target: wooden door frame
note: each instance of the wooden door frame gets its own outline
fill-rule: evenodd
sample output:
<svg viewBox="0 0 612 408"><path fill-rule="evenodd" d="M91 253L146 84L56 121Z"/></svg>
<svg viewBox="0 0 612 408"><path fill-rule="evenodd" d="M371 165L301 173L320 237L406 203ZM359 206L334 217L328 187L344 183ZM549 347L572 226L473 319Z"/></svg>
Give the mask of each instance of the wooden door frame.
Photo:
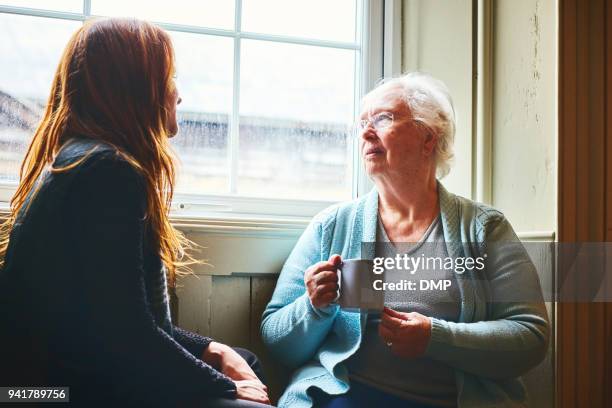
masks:
<svg viewBox="0 0 612 408"><path fill-rule="evenodd" d="M593 242L612 241L612 131L612 0L559 0L559 70L558 199L558 234L560 242ZM612 303L572 303L559 301L557 305L556 362L556 407L612 407ZM563 282L565 271L559 268L557 282Z"/></svg>

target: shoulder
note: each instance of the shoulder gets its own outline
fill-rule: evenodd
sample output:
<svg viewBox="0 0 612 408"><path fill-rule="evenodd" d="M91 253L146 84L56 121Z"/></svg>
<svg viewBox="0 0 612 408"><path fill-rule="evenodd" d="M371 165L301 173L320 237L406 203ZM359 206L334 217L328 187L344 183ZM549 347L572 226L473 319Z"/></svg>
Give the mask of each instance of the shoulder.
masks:
<svg viewBox="0 0 612 408"><path fill-rule="evenodd" d="M481 226L485 226L493 223L497 223L505 219L505 215L498 209L486 204L460 196L455 196L462 215L466 217L476 224Z"/></svg>
<svg viewBox="0 0 612 408"><path fill-rule="evenodd" d="M506 232L512 232L512 228L503 213L498 209L486 204L476 201L448 192L441 183L439 184L440 204L441 212L443 212L451 227L456 226L461 231L463 236L472 240L483 241L488 239L491 231L498 229L499 226L504 226L503 230L509 230Z"/></svg>
<svg viewBox="0 0 612 408"><path fill-rule="evenodd" d="M72 139L64 144L54 161L50 176L65 193L65 198L68 208L84 206L104 210L120 205L124 206L126 210L142 212L146 207L146 183L143 175L136 165L132 163L115 147L106 143L89 139Z"/></svg>
<svg viewBox="0 0 612 408"><path fill-rule="evenodd" d="M58 169L73 165L78 162L87 159L111 157L118 152L118 149L111 145L102 141L92 139L83 137L73 137L64 142L57 154L54 161L53 166L54 169Z"/></svg>
<svg viewBox="0 0 612 408"><path fill-rule="evenodd" d="M52 166L52 173L71 175L76 183L85 181L90 184L94 182L100 187L104 185L103 181L107 179L117 186L127 183L142 183L142 174L135 164L131 163L119 149L111 145L101 141L84 138L73 138L64 143L57 155Z"/></svg>
<svg viewBox="0 0 612 408"><path fill-rule="evenodd" d="M324 229L332 228L339 222L345 222L353 219L355 216L359 207L363 205L368 195L366 195L359 198L338 203L331 205L323 210L313 217L312 224L319 225Z"/></svg>
<svg viewBox="0 0 612 408"><path fill-rule="evenodd" d="M458 196L456 196L460 211L462 224L469 228L468 236L474 241L485 243L491 241L514 241L518 240L513 228L503 212L489 205Z"/></svg>

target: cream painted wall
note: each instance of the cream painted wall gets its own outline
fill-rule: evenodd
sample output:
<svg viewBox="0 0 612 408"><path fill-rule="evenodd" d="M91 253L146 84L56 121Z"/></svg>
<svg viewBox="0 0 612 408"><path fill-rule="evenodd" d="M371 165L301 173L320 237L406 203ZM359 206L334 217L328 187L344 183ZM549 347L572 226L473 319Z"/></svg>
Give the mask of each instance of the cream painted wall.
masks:
<svg viewBox="0 0 612 408"><path fill-rule="evenodd" d="M518 232L550 232L556 229L556 9L556 0L486 0L492 6L492 99L488 102L492 109L491 203L506 214ZM403 71L422 70L442 79L450 88L458 114L458 124L455 144L456 162L451 174L443 181L452 192L473 198L473 159L474 122L473 117L474 62L477 51L473 49L473 28L476 24L472 10L476 0L403 0Z"/></svg>
<svg viewBox="0 0 612 408"><path fill-rule="evenodd" d="M472 197L472 46L472 8L471 1L425 0L403 0L403 28L402 39L403 43L402 68L403 72L418 71L426 72L444 81L449 88L454 102L457 118L457 128L455 144L455 163L450 173L443 181L447 188L457 194L468 197Z"/></svg>
<svg viewBox="0 0 612 408"><path fill-rule="evenodd" d="M556 231L556 122L557 76L556 72L557 0L499 0L493 2L493 59L494 63L493 114L493 155L492 192L493 204L504 212L518 231Z"/></svg>

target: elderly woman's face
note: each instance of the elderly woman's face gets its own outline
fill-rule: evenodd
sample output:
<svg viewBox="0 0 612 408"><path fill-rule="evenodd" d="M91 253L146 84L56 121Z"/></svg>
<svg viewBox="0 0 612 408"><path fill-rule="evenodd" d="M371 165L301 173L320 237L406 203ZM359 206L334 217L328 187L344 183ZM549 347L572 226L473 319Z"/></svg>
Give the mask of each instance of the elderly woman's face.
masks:
<svg viewBox="0 0 612 408"><path fill-rule="evenodd" d="M431 155L432 148L427 141L423 131L416 126L409 109L402 99L402 91L398 87L390 88L383 86L365 97L362 104L362 112L359 119L373 121L382 113L388 113L393 116L393 120L389 127L379 126L378 130L371 122L360 133L360 150L368 174L375 179L379 176L389 175L416 176L419 170L425 166L429 166L432 160Z"/></svg>

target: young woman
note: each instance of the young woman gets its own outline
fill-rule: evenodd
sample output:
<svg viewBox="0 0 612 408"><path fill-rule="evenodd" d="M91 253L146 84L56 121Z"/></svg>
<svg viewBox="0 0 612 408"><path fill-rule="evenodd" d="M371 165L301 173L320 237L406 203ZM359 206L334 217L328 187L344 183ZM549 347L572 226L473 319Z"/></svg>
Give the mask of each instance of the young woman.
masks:
<svg viewBox="0 0 612 408"><path fill-rule="evenodd" d="M185 254L190 242L170 224L168 216L175 178L175 165L168 139L177 133L176 106L180 101L174 81L174 50L168 34L154 25L136 20L110 19L85 23L70 39L56 71L46 111L30 145L21 168L20 183L11 202L11 212L0 233L0 386L69 386L71 406L179 406L183 403L230 407L268 404L267 390L254 371L259 368L255 356L245 350L234 349L174 326L170 319L166 282L173 286L180 271L196 260Z"/></svg>

